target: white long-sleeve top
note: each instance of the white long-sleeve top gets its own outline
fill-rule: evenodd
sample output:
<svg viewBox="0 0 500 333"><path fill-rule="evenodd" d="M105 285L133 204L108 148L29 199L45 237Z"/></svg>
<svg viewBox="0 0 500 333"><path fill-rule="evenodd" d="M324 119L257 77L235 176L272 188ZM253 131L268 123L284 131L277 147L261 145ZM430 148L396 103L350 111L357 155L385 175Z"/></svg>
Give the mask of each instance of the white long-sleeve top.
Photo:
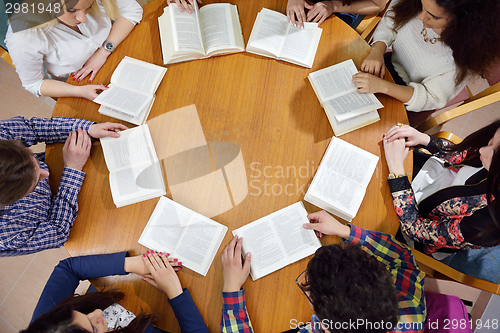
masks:
<svg viewBox="0 0 500 333"><path fill-rule="evenodd" d="M393 30L393 20L385 14L373 35L373 43L380 41L385 43L387 47L392 47L393 52L391 60L395 70L407 85L414 88L413 97L405 104L408 111L421 111L442 108L466 86L467 79L457 86L455 84L455 78L457 70L451 48L439 41L434 44L425 42L421 33L424 24L416 17L411 20L397 31ZM440 37L433 29L427 28L427 37L431 39ZM392 7L397 1L392 1L391 6Z"/></svg>
<svg viewBox="0 0 500 333"><path fill-rule="evenodd" d="M55 26L29 29L13 33L11 26L9 25L5 41L14 65L25 89L37 96L41 96L40 88L45 78L43 67L44 64L49 78L66 81L70 73L74 72L82 68L85 63L103 43L109 35L111 28L111 20L106 14L103 6L97 1L102 15L94 17L90 14L87 15L87 21L77 26L81 34L58 22ZM116 0L120 15L135 24L141 21L143 9L135 0Z"/></svg>

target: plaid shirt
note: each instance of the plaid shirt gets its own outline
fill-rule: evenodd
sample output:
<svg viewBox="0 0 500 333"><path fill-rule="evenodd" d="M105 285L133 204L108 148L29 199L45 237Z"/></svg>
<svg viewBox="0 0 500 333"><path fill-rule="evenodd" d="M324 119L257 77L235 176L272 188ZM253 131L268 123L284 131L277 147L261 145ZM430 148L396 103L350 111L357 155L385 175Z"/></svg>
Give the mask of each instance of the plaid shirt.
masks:
<svg viewBox="0 0 500 333"><path fill-rule="evenodd" d="M47 249L61 247L68 238L70 230L78 212L77 199L85 175L83 172L65 167L63 172L58 190L55 196L52 196L51 189L47 178L39 182L33 191L21 199L9 205L0 207L0 256L11 256L29 254ZM26 119L22 117L16 117L0 121L0 140L20 140L27 146L31 146L40 142L51 143L64 142L71 132L78 129L84 129L88 131L93 122L79 119L56 117L50 119L38 118ZM48 166L44 161L45 153L35 155L41 168L48 171Z"/></svg>
<svg viewBox="0 0 500 333"><path fill-rule="evenodd" d="M392 275L398 298L400 314L398 326L390 332L403 332L414 333L423 331L426 316L426 310L423 289L424 273L420 271L410 249L397 241L390 235L372 231L368 231L351 225L351 233L346 242L358 244L370 255L374 256L389 269ZM223 293L223 308L220 331L225 333L234 332L254 332L246 309L244 291L242 290L237 292ZM319 333L320 322L317 316L313 315L312 320L298 332L302 333Z"/></svg>

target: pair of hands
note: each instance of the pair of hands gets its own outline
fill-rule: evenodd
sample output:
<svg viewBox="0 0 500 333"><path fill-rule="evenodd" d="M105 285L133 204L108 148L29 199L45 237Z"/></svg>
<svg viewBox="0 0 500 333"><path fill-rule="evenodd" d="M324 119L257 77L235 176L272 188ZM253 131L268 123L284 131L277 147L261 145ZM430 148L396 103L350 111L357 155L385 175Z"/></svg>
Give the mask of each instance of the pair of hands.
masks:
<svg viewBox="0 0 500 333"><path fill-rule="evenodd" d="M223 252L222 257L223 279L223 292L232 292L239 291L246 280L250 271L251 253L246 253L244 263L241 254L243 238L235 236ZM350 233L350 227L341 223L325 211L321 211L307 215L310 223L302 225L306 229L310 229L314 230L316 235L321 238L324 235L336 235L344 238L348 238Z"/></svg>
<svg viewBox="0 0 500 333"><path fill-rule="evenodd" d="M288 20L292 24L296 27L298 22L300 28L304 28L304 22L314 22L320 24L336 11L336 6L337 1L326 1L318 2L313 5L309 5L305 0L289 0L287 4L286 12ZM306 16L305 9L309 10Z"/></svg>
<svg viewBox="0 0 500 333"><path fill-rule="evenodd" d="M105 122L107 123L94 124L89 127L88 134L85 130L79 129L69 134L65 142L63 149L63 159L65 167L75 169L81 172L89 156L92 145L91 138L113 137L117 138L120 136L118 131L129 129L125 126L117 123Z"/></svg>
<svg viewBox="0 0 500 333"><path fill-rule="evenodd" d="M360 93L383 93L387 94L388 82L383 79L386 71L384 60L384 56L386 49L385 43L381 42L376 42L372 47L368 55L363 62L360 68L360 72L352 76L352 80Z"/></svg>
<svg viewBox="0 0 500 333"><path fill-rule="evenodd" d="M183 292L181 284L176 272L182 269L182 263L173 258L172 259L168 253L156 253L152 251L147 251L147 254L125 258L125 263L124 270L129 273L134 273L143 277L143 281L147 282L153 286L166 294L169 299L173 299Z"/></svg>
<svg viewBox="0 0 500 333"><path fill-rule="evenodd" d="M383 141L386 161L390 172L397 174L404 174L405 172L403 163L407 156L410 148L419 145L428 145L430 141L430 136L420 132L414 128L407 125L401 126L392 126L384 136Z"/></svg>
<svg viewBox="0 0 500 333"><path fill-rule="evenodd" d="M167 0L167 5L170 5L170 3L175 2L178 6L179 10L182 12L185 10L183 9L187 10L187 11L190 15L192 12L188 4L188 2L194 7L195 3L194 4L195 0L187 0L189 1L187 2L186 0ZM196 0L199 4L202 4L202 0Z"/></svg>

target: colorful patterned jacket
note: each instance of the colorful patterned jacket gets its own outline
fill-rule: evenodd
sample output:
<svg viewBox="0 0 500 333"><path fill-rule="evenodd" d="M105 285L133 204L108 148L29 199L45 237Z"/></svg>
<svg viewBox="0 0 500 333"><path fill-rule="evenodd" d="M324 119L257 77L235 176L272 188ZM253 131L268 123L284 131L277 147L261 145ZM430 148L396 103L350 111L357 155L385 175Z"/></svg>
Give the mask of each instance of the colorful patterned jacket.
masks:
<svg viewBox="0 0 500 333"><path fill-rule="evenodd" d="M388 181L393 199L394 206L404 232L413 240L425 244L424 251L429 254L440 250L445 252L477 248L496 245L495 240L500 238L500 232L496 231L480 238L475 237L476 234L493 223L488 209L486 195L486 179L489 172L483 168L467 180L465 185L448 187L440 190L426 198L417 205L413 190L407 177L396 178ZM466 158L467 151L448 153L442 150L438 139L431 137L430 143L425 148L435 156L446 161L445 166L457 172L464 165L459 164Z"/></svg>

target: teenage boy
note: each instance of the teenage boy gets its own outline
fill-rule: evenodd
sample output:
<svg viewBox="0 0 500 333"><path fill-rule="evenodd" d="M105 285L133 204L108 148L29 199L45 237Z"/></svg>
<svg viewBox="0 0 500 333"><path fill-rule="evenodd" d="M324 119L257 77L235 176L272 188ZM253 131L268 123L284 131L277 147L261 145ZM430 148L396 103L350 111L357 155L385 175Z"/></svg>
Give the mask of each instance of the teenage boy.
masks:
<svg viewBox="0 0 500 333"><path fill-rule="evenodd" d="M89 156L92 144L91 138L120 137L117 131L127 129L124 125L113 123L96 124L88 120L56 117L50 119L15 117L0 121L0 256L9 256L22 255L62 246L68 238L70 230L78 212L77 199L85 174L82 170ZM45 160L45 153L35 154L28 148L40 142L50 143L65 142L63 149L64 168L57 193L53 196L48 182L49 170Z"/></svg>
<svg viewBox="0 0 500 333"><path fill-rule="evenodd" d="M344 243L320 247L309 262L306 270L296 279L296 283L308 299L315 313L309 323L296 331L301 333L310 332L419 332L423 329L426 316L426 310L423 292L424 273L420 271L409 248L401 244L389 235L342 224L324 211L307 215L310 223L303 225L307 229L313 229L318 237L324 235L336 235L346 239ZM246 310L244 291L241 287L249 274L251 256L248 252L243 265L241 257L242 238L235 237L222 254L222 261L224 281L223 286L223 309L221 323L221 332L254 332Z"/></svg>

